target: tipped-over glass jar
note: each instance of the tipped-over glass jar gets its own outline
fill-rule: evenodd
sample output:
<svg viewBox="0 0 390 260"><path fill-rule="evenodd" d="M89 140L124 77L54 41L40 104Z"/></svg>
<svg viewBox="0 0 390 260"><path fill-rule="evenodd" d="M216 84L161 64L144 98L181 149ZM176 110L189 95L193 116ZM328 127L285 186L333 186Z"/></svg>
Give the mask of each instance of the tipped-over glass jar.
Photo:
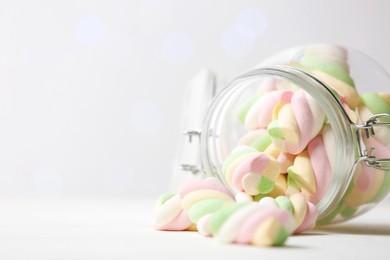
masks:
<svg viewBox="0 0 390 260"><path fill-rule="evenodd" d="M215 95L215 79L211 74L203 73L192 88L186 120L185 129L178 160L182 171L203 176L216 176L234 193L245 192L257 200L267 196L290 195L297 192L302 193L307 200L317 205L319 216L317 224L340 222L362 214L374 206L386 196L390 189L390 95L382 93L359 94L357 90L375 86L382 91L389 90L390 78L384 70L368 57L357 51L339 46L324 44L317 44L290 49L274 56L250 71L239 76Z"/></svg>

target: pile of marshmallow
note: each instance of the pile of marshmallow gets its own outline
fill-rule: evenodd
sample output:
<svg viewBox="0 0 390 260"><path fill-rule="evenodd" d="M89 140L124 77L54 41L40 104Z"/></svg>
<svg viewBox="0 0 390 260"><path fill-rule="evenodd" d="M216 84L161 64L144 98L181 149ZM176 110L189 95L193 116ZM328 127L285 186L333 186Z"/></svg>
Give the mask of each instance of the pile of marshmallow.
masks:
<svg viewBox="0 0 390 260"><path fill-rule="evenodd" d="M275 79L264 80L259 93L241 105L237 115L246 132L225 160L222 169L224 181L229 189L216 178L194 179L183 185L178 194L165 194L160 197L155 210L155 228L161 230L197 230L205 236L212 236L223 242L269 246L282 245L291 234L302 232L311 228L315 225L318 215L316 206L323 197L330 185L335 166L337 145L330 125L324 112L315 99L303 90L291 84ZM372 93L359 95L350 76L347 60L347 51L340 46L320 44L306 47L303 53L289 64L305 70L330 86L352 121L359 122L379 113L390 113L390 95ZM338 217L348 218L354 215L362 205L379 200L387 193L390 187L390 175L362 164L357 167L354 177L343 198L334 211L320 221L325 224ZM390 156L390 129L384 128L377 131L375 136L365 140L367 148L375 147L377 156L385 158Z"/></svg>

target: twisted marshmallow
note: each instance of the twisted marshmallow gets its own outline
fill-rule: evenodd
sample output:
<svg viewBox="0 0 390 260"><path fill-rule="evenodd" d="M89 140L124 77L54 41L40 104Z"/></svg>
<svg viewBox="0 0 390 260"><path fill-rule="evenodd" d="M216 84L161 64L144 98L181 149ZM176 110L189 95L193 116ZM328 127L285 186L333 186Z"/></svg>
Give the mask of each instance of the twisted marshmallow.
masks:
<svg viewBox="0 0 390 260"><path fill-rule="evenodd" d="M205 200L214 199L233 202L235 197L215 178L208 178L206 179L195 179L190 181L183 185L178 195L172 194L166 194L162 195L156 204L155 210L154 227L159 230L170 230L175 231L193 229L192 224L197 222L192 221L188 215L188 212L192 206L201 201Z"/></svg>
<svg viewBox="0 0 390 260"><path fill-rule="evenodd" d="M294 92L290 90L277 90L275 91L269 92L262 95L257 100L249 109L245 117L244 124L247 130L252 130L267 127L272 120L273 111L275 107L280 106L284 104L289 103Z"/></svg>
<svg viewBox="0 0 390 260"><path fill-rule="evenodd" d="M185 230L189 229L192 225L192 223L188 217L187 213L183 209L181 205L181 198L177 195L167 193L160 196L159 200L157 202L155 207L154 218L154 227L159 230L165 230L176 231Z"/></svg>
<svg viewBox="0 0 390 260"><path fill-rule="evenodd" d="M314 226L318 216L318 212L316 207L312 202L307 202L304 196L300 193L296 193L288 197L286 196L280 196L275 198L267 197L264 198L259 201L259 205L265 205L270 206L275 205L281 208L286 210L291 213L294 219L294 233L300 233L309 229Z"/></svg>
<svg viewBox="0 0 390 260"><path fill-rule="evenodd" d="M216 199L226 201L234 201L234 197L228 189L219 181L215 178L210 177L205 179L195 179L190 181L183 185L179 193L181 199L181 203L183 210L187 211L195 204L203 200Z"/></svg>
<svg viewBox="0 0 390 260"><path fill-rule="evenodd" d="M155 227L162 230L184 230L191 226L190 223L196 224L198 231L203 234L215 236L218 241L225 242L232 242L257 245L261 246L282 245L288 237L294 231L295 223L292 214L285 210L277 207L266 207L254 202L240 203L235 203L232 195L219 181L214 178L209 178L205 179L198 179L192 180L183 186L178 195L169 194L162 196L158 203L159 214L156 214ZM174 217L172 221L164 221L170 223L164 224L162 220L166 214L185 217L185 225L180 224L176 221L180 217ZM171 204L175 207L162 207L161 205ZM247 195L246 200L251 201L250 197Z"/></svg>
<svg viewBox="0 0 390 260"><path fill-rule="evenodd" d="M303 151L309 142L320 132L325 120L325 114L317 102L308 94L303 90L297 90L291 98L291 103L283 106L281 108L275 107L275 109L279 109L277 113L277 119L271 122L268 126L268 131L272 138L274 144L281 150L291 154L297 154Z"/></svg>
<svg viewBox="0 0 390 260"><path fill-rule="evenodd" d="M349 73L349 68L347 60L348 58L348 54L346 49L340 46L327 44L315 44L317 45L312 45L305 48L301 56L298 56L291 64L297 67L308 70L315 76L325 83L334 90L348 103L349 107L353 109L360 104L360 100L359 95L354 86L354 83Z"/></svg>
<svg viewBox="0 0 390 260"><path fill-rule="evenodd" d="M254 202L250 203L239 203L233 204L221 209L210 215L204 216L198 223L199 229L204 230L206 235L213 235L218 241L228 243L251 244L259 246L263 246L282 245L292 232L294 227L294 220L291 214L286 210L276 207L264 207L257 203Z"/></svg>
<svg viewBox="0 0 390 260"><path fill-rule="evenodd" d="M280 172L279 164L274 157L265 153L259 152L255 149L250 147L240 146L232 152L225 162L223 169L227 183L238 192L244 191L250 195L266 194L272 191L275 185L275 181L278 177Z"/></svg>

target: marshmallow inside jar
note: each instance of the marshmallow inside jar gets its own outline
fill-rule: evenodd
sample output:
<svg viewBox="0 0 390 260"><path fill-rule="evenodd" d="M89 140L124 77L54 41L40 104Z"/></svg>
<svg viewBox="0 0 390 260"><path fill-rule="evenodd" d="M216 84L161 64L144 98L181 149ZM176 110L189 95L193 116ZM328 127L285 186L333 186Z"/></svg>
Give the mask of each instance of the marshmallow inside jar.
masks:
<svg viewBox="0 0 390 260"><path fill-rule="evenodd" d="M328 44L316 44L286 50L270 58L255 68L241 75L228 84L214 99L208 110L202 129L201 144L201 163L206 175L216 176L234 193L245 193L252 197L255 202L265 197L291 196L297 193L302 194L306 201L316 205L318 212L317 224L325 224L343 221L364 213L384 198L390 190L390 139L388 122L390 117L390 99L388 94L379 93L359 94L358 89L371 89L373 82L379 91L384 91L390 87L390 77L371 59L357 51L340 46Z"/></svg>

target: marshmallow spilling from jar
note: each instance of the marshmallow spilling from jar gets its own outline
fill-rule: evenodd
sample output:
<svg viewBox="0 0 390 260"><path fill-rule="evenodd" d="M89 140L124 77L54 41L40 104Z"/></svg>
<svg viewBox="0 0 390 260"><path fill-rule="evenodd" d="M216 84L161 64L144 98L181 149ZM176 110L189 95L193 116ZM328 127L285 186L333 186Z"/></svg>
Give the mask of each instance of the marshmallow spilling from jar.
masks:
<svg viewBox="0 0 390 260"><path fill-rule="evenodd" d="M291 234L302 232L313 227L318 215L316 206L327 190L331 181L337 146L331 127L324 112L314 98L300 88L273 79L264 81L259 94L255 95L239 106L237 117L246 131L226 158L222 168L224 182L230 187L225 187L217 178L195 179L185 184L178 194L163 195L156 206L154 227L161 230L198 230L201 234L214 237L221 242L249 244L264 246L282 245ZM347 59L348 53L343 47L332 45L321 44L307 47L303 53L291 61L290 65L311 73L330 87L353 122L368 119L371 115L379 113L390 113L390 96L385 94L364 94L359 97L350 74ZM388 190L390 183L389 175L361 164L358 168L351 185L340 204L322 223L330 222L337 214L349 216L355 212L359 206L368 203ZM366 147L376 147L378 156L386 157L390 155L390 129L384 127L376 136L366 140Z"/></svg>

